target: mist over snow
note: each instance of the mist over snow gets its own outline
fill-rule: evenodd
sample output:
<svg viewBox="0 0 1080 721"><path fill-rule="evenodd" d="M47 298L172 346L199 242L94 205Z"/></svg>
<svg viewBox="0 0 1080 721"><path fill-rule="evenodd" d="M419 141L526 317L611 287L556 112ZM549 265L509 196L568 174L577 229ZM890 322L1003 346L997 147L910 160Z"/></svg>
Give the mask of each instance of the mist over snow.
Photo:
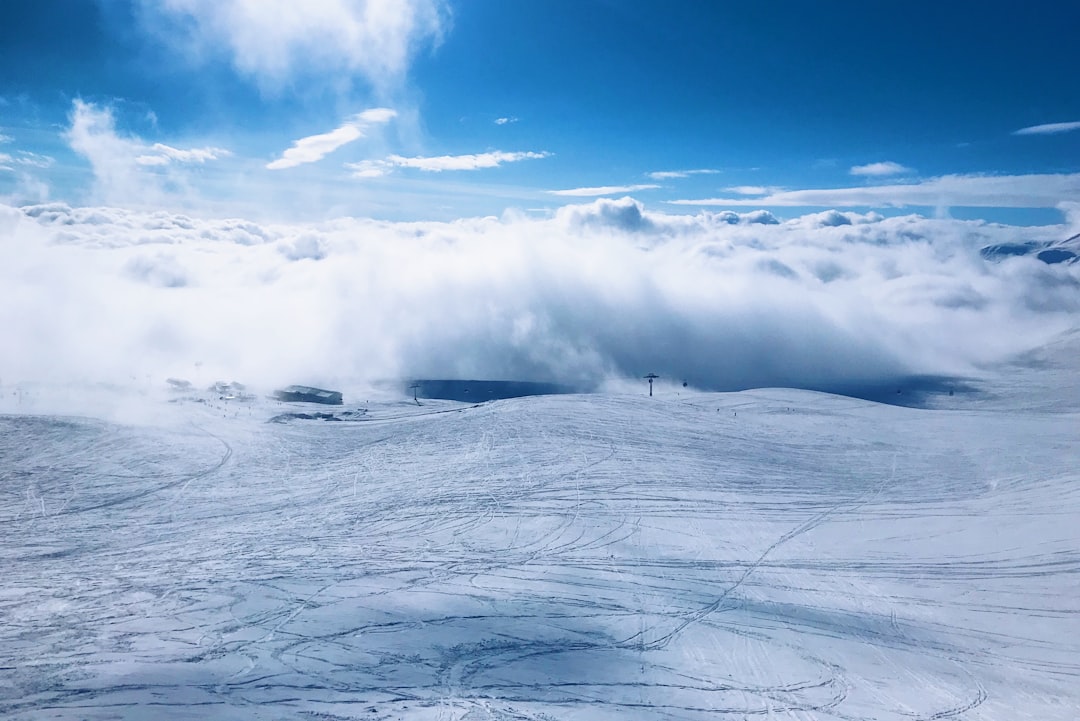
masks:
<svg viewBox="0 0 1080 721"><path fill-rule="evenodd" d="M1 381L121 381L148 377L225 378L260 384L425 377L545 380L593 388L607 380L657 372L666 380L717 390L780 386L832 390L919 374L971 375L979 365L1031 347L1074 324L1080 305L1080 264L1050 266L1025 256L990 264L978 254L984 245L1021 240L1055 240L1066 237L1068 226L1014 227L970 221L827 211L783 221L766 212L667 215L627 198L566 206L543 220L517 214L455 221L399 223L349 218L309 225L280 225L108 208L74 208L61 204L0 208L0 319L5 335L0 361Z"/></svg>

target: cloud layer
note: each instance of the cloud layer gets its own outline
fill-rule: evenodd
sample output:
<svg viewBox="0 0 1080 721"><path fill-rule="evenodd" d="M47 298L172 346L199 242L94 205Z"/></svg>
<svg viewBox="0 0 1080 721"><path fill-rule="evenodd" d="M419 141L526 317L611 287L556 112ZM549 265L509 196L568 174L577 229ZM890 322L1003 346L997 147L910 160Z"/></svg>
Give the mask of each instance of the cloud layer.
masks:
<svg viewBox="0 0 1080 721"><path fill-rule="evenodd" d="M678 205L706 206L809 207L855 207L859 208L922 207L1058 208L1064 199L1080 197L1080 173L1065 174L989 175L948 175L909 183L847 188L779 191L763 197L734 198L681 199L668 202Z"/></svg>
<svg viewBox="0 0 1080 721"><path fill-rule="evenodd" d="M984 245L1023 239L1061 239L1064 226L1028 229L912 216L893 218L831 211L780 222L768 213L659 215L628 198L564 207L549 219L490 218L441 223L394 223L347 219L315 225L264 225L242 220L208 220L168 213L45 205L17 209L0 205L0 323L5 329L0 376L6 381L78 379L90 381L175 377L232 378L257 384L411 377L543 380L592 385L611 377L637 377L649 371L715 390L780 385L835 389L920 373L970 373L980 364L1038 342L1074 322L1080 309L1080 266L1048 266L1026 256L989 264L977 252Z"/></svg>
<svg viewBox="0 0 1080 721"><path fill-rule="evenodd" d="M584 187L548 191L549 194L567 197L595 197L631 193L646 190L656 189L661 186L654 184L637 184L633 185L606 186Z"/></svg>

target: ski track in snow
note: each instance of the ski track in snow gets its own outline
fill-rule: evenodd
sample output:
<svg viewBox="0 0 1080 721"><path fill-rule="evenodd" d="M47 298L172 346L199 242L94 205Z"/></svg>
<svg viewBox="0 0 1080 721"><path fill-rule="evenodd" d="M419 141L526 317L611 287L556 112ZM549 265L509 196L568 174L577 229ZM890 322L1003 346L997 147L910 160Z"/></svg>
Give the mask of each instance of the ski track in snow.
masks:
<svg viewBox="0 0 1080 721"><path fill-rule="evenodd" d="M506 400L482 405L374 406L364 422L267 424L265 407L230 415L200 404L170 405L160 425L125 426L81 418L0 415L0 717L7 719L606 719L1073 720L1080 717L1080 481L1077 469L1078 413L1056 409L913 410L800 391L766 390L672 397L570 396Z"/></svg>

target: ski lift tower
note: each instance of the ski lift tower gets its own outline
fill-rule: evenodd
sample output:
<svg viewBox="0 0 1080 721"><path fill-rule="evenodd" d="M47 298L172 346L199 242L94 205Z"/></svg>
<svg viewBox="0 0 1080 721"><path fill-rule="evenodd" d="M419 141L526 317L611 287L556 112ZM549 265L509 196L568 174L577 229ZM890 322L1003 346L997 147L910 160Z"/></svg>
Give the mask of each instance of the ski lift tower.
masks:
<svg viewBox="0 0 1080 721"><path fill-rule="evenodd" d="M419 405L417 394L419 388L421 384L417 383L414 383L408 387L414 392L414 401Z"/></svg>
<svg viewBox="0 0 1080 721"><path fill-rule="evenodd" d="M649 396L652 397L653 395L653 383L654 379L661 377L656 374L651 373L643 377L648 380L649 384Z"/></svg>

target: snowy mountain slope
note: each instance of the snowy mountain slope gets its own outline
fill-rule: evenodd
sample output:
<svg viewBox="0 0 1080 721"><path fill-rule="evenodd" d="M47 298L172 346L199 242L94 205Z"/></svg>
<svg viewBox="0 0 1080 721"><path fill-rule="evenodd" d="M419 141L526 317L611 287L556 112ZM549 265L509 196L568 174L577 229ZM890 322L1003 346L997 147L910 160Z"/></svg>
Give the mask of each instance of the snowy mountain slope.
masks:
<svg viewBox="0 0 1080 721"><path fill-rule="evenodd" d="M537 396L480 405L373 403L364 421L265 423L275 409L260 405L241 414L207 404L162 404L155 422L132 425L47 416L0 415L0 576L0 717L16 719L718 719L1075 719L1080 708L1080 422L1075 385L1062 389L1075 337L1034 363L998 371L989 399L948 410L914 410L804 391L773 389L727 394Z"/></svg>
<svg viewBox="0 0 1080 721"><path fill-rule="evenodd" d="M998 261L1008 258L1018 256L1033 255L1043 262L1049 265L1060 263L1075 263L1080 256L1080 234L1076 234L1062 241L1033 241L1002 243L984 247L979 251L983 257L992 261Z"/></svg>

